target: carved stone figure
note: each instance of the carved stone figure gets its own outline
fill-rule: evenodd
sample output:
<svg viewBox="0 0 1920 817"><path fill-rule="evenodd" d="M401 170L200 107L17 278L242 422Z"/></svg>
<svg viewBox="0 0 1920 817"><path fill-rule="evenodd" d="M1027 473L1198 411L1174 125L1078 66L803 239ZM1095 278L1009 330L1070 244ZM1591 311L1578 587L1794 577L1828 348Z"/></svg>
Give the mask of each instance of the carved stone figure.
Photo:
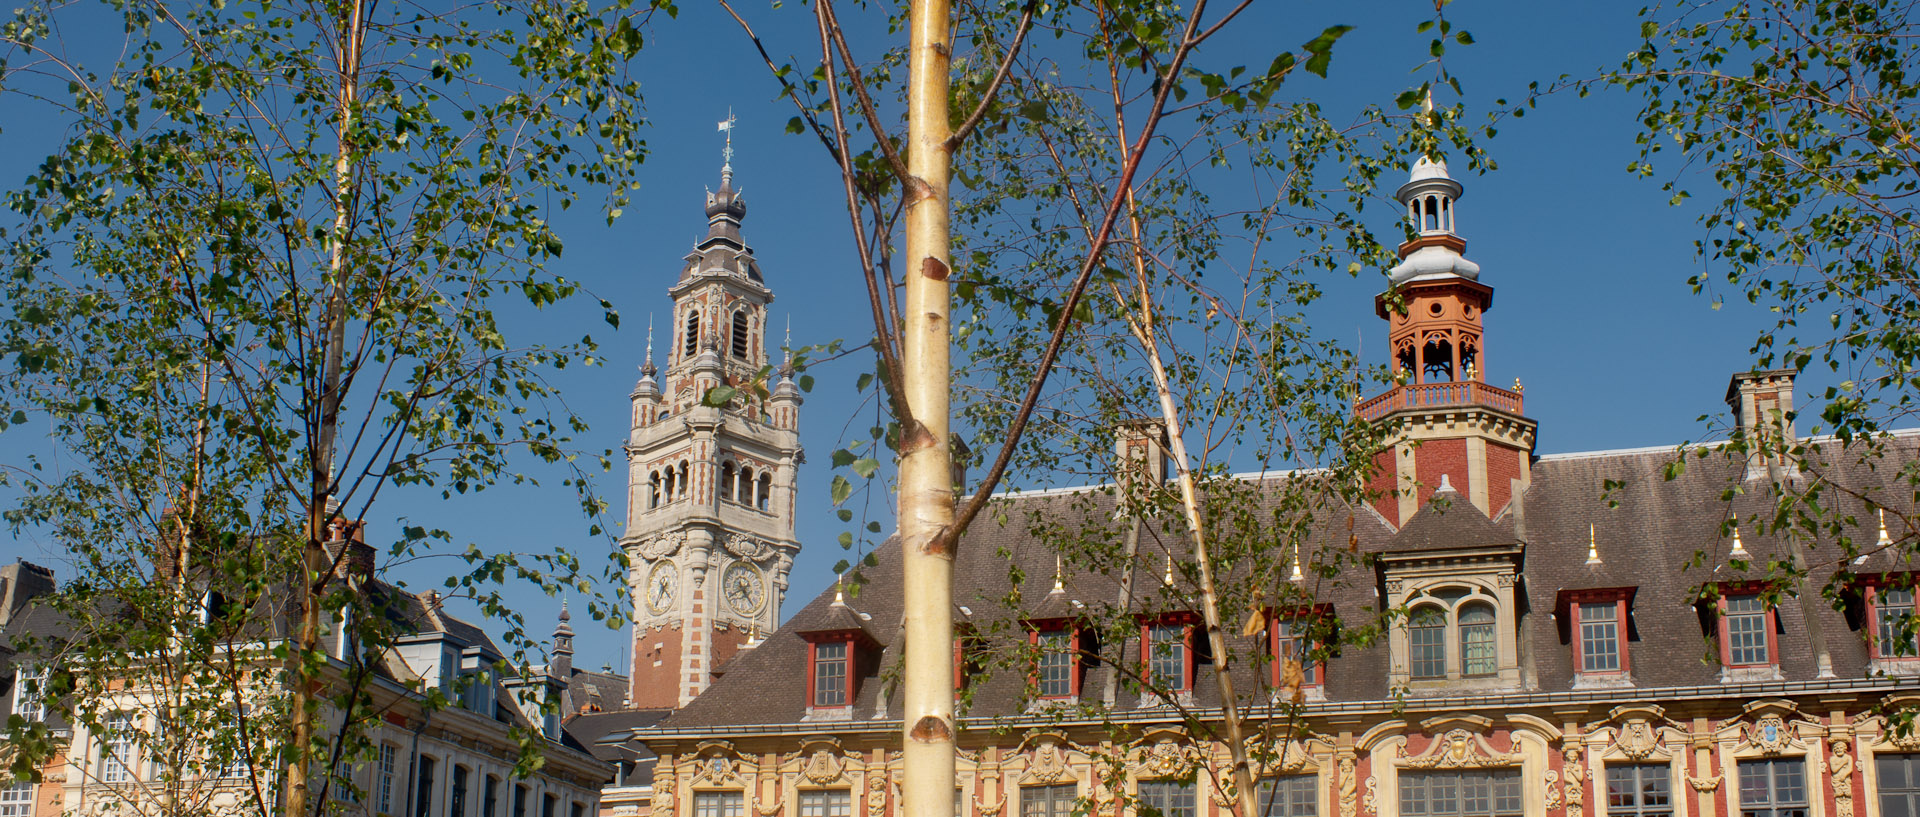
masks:
<svg viewBox="0 0 1920 817"><path fill-rule="evenodd" d="M1831 753L1827 764L1834 791L1836 817L1853 817L1853 792L1851 780L1854 769L1854 760L1849 747L1849 741L1844 738L1835 738L1831 744Z"/></svg>
<svg viewBox="0 0 1920 817"><path fill-rule="evenodd" d="M1033 749L1027 768L1028 778L1043 784L1055 784L1066 778L1068 773L1067 758L1059 743L1051 741L1041 743Z"/></svg>
<svg viewBox="0 0 1920 817"><path fill-rule="evenodd" d="M1341 817L1354 817L1357 805L1356 798L1358 783L1356 776L1355 758L1343 755L1338 762L1339 809Z"/></svg>
<svg viewBox="0 0 1920 817"><path fill-rule="evenodd" d="M1584 811L1585 795L1584 786L1586 773L1584 753L1578 744L1568 744L1563 751L1564 764L1561 772L1566 785L1564 797L1567 817L1581 817Z"/></svg>

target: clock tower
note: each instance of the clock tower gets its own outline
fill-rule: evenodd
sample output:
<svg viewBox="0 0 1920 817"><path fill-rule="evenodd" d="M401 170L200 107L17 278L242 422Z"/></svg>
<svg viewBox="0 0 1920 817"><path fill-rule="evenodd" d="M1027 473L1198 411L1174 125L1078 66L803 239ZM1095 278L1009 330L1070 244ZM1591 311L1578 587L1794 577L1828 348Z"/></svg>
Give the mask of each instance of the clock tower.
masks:
<svg viewBox="0 0 1920 817"><path fill-rule="evenodd" d="M631 705L637 708L678 708L707 688L715 671L751 640L773 632L798 544L794 534L795 472L803 457L796 425L801 398L789 364L769 365L767 307L774 298L751 251L740 236L747 205L733 183L730 146L719 189L706 194L707 233L684 258L677 280L668 290L674 304L662 370L655 368L651 329L641 377L631 394L631 427L626 449L629 472L628 521L622 543L630 561L629 583L634 609Z"/></svg>

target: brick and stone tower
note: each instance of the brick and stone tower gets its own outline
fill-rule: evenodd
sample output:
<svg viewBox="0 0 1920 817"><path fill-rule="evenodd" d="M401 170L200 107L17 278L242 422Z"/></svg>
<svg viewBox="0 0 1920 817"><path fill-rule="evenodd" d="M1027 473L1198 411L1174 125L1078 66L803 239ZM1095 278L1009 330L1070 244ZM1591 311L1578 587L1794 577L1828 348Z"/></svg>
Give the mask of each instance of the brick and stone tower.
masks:
<svg viewBox="0 0 1920 817"><path fill-rule="evenodd" d="M1519 384L1511 391L1487 384L1483 316L1492 306L1493 288L1479 282L1480 267L1463 256L1466 244L1456 231L1455 206L1464 188L1449 176L1445 164L1422 157L1396 196L1406 207L1416 235L1398 249L1402 261L1389 272L1393 290L1376 297L1376 314L1388 321L1392 366L1399 385L1356 406L1358 416L1390 427L1392 445L1375 455L1374 507L1394 525L1404 525L1444 482L1491 518L1530 482L1531 458L1537 424L1524 416Z"/></svg>
<svg viewBox="0 0 1920 817"><path fill-rule="evenodd" d="M631 704L639 708L677 708L706 689L715 671L753 638L773 631L796 553L794 479L802 454L796 425L801 398L789 364L769 367L767 307L774 297L740 231L747 204L733 185L730 146L719 189L706 195L707 234L685 258L677 282L668 289L674 303L664 372L655 368L651 335L641 378L631 394L631 433L626 447L629 468L628 519L623 544L629 557L634 623ZM735 390L722 405L724 389Z"/></svg>

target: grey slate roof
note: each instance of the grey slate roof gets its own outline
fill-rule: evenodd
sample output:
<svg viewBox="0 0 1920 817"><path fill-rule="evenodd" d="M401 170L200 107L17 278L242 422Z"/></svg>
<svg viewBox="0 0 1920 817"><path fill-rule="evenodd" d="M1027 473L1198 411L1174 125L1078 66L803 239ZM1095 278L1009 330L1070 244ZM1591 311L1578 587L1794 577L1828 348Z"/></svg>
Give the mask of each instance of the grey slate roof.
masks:
<svg viewBox="0 0 1920 817"><path fill-rule="evenodd" d="M1729 566L1721 524L1733 515L1750 516L1768 507L1763 483L1746 483L1738 493L1747 464L1720 456L1688 457L1685 471L1671 480L1663 473L1676 456L1674 448L1540 457L1521 501L1488 519L1466 501L1456 501L1443 513L1429 505L1397 532L1368 509L1322 509L1314 536L1344 543L1349 535L1368 554L1408 554L1460 546L1522 543L1523 636L1537 692L1570 691L1575 680L1569 632L1555 617L1555 599L1562 590L1634 587L1628 642L1635 687L1718 685L1721 667L1707 660L1711 618L1699 615L1695 591L1704 584L1756 578L1767 560L1786 558L1786 542L1745 529L1742 537L1756 564L1744 572ZM1006 499L1000 521L985 513L964 538L956 566L955 604L970 609L973 625L1023 615L1008 604L1010 568L1024 571L1032 601L1051 608L1059 602L1034 596L1050 589L1055 555L1028 531L1023 519L1042 518L1057 526L1099 526L1112 517L1112 500L1095 491L1075 501L1057 494ZM705 727L799 723L807 714L801 683L809 648L795 633L826 623L832 590L817 597L761 646L740 656L708 691L659 726L668 733ZM866 585L846 600L851 610L867 614L866 629L886 646L883 658L859 680L853 722L899 716L881 708L882 667L896 656L901 610L898 546L891 541L880 549ZM1913 462L1920 436L1904 434L1893 443L1892 462L1836 461L1821 467L1823 477L1906 513L1915 506L1912 491L1898 482L1892 466ZM1388 701L1386 645L1346 648L1326 667L1329 702ZM1864 623L1820 598L1815 615L1839 678L1863 678L1868 670ZM1797 601L1779 608L1781 671L1788 682L1816 679L1814 654ZM1365 620L1381 605L1380 577L1355 568L1319 596L1344 620ZM1841 569L1863 572L1915 569L1884 554L1848 564L1830 537L1809 542L1814 587ZM969 716L1010 715L1024 680L1002 672L977 689ZM1111 605L1118 599L1117 577L1074 572L1069 558L1065 597L1091 606ZM1871 513L1859 501L1830 491L1826 500L1854 510L1861 527L1850 536L1856 544L1872 543L1876 531ZM1097 662L1087 666L1082 698L1097 700L1112 668ZM1195 705L1219 705L1211 670L1203 664L1196 673ZM1141 537L1142 554L1167 548L1177 561L1185 546L1148 530ZM1601 565L1587 565L1590 524ZM1136 708L1124 690L1113 701L1116 711ZM1248 689L1261 682L1242 661ZM1148 590L1159 584L1157 575L1138 577ZM1151 610L1156 600L1146 597L1135 608Z"/></svg>

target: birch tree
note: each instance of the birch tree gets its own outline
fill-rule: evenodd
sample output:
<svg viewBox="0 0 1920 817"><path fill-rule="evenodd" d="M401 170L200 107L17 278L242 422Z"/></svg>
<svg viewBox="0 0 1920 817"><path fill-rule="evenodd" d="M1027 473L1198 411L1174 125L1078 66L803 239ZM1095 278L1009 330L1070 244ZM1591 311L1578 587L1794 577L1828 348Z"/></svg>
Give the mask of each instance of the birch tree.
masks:
<svg viewBox="0 0 1920 817"><path fill-rule="evenodd" d="M107 729L113 690L149 682L171 697L171 722L119 727L154 752L196 758L175 777L237 760L248 772L257 813L318 814L340 796L341 770L369 751L358 731L371 717L362 683L393 635L377 599L346 581L344 537L398 487L455 495L539 477L522 465L546 462L578 496L592 536L601 504L580 476L606 459L573 448L583 424L560 404L548 376L554 369L597 362L593 339L510 339L502 311L556 308L583 291L550 268L564 247L549 219L578 202L615 217L644 155L637 84L624 72L654 5L558 0L487 2L451 9L369 1L114 4L44 0L21 9L0 30L0 84L13 111L37 110L60 136L59 145L8 198L7 274L0 326L0 430L47 437L34 461L0 471L25 497L7 520L70 548L80 569L53 602L75 623L57 701L84 724ZM592 569L571 552L493 553L468 545L444 589L520 626L501 601L500 582L520 578L585 594ZM407 525L379 544L389 564L450 549L451 534ZM358 647L344 679L331 672L322 636L349 621ZM165 796L127 806L152 813L190 810L192 804ZM118 52L63 33L121 30ZM49 748L28 738L21 759Z"/></svg>

